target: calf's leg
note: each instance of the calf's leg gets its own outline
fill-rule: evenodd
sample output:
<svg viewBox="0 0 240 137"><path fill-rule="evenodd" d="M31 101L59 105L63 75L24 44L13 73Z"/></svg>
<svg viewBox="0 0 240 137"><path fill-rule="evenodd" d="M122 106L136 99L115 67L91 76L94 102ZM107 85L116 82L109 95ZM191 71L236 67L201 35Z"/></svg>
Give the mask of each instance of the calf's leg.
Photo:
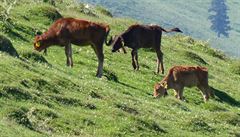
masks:
<svg viewBox="0 0 240 137"><path fill-rule="evenodd" d="M183 91L184 87L180 86L179 86L175 88L175 97L180 100L181 100L185 99L183 97Z"/></svg>
<svg viewBox="0 0 240 137"><path fill-rule="evenodd" d="M135 59L136 66L136 70L139 70L138 55L138 51L136 49L134 53L135 53L134 59Z"/></svg>
<svg viewBox="0 0 240 137"><path fill-rule="evenodd" d="M137 65L135 59L135 55L136 53L135 52L137 51L133 50L131 51L132 61L132 65L135 71L137 69Z"/></svg>
<svg viewBox="0 0 240 137"><path fill-rule="evenodd" d="M205 102L207 102L209 99L209 94L207 90L208 90L208 88L203 86L198 86L198 87L201 91Z"/></svg>
<svg viewBox="0 0 240 137"><path fill-rule="evenodd" d="M178 100L179 96L178 91L174 90L174 95Z"/></svg>
<svg viewBox="0 0 240 137"><path fill-rule="evenodd" d="M92 46L97 56L98 60L98 67L96 77L101 78L103 73L103 67L104 59L103 48L103 44L99 46L94 45Z"/></svg>
<svg viewBox="0 0 240 137"><path fill-rule="evenodd" d="M183 93L184 88L182 86L179 90L179 98L180 100L184 100Z"/></svg>
<svg viewBox="0 0 240 137"><path fill-rule="evenodd" d="M158 50L156 50L157 56L157 64L156 73L158 74L160 71L161 68L161 73L164 74L164 70L163 61L163 54L160 49Z"/></svg>
<svg viewBox="0 0 240 137"><path fill-rule="evenodd" d="M72 54L72 47L70 43L66 45L65 48L65 52L67 60L66 62L67 66L73 67L73 63Z"/></svg>
<svg viewBox="0 0 240 137"><path fill-rule="evenodd" d="M47 49L44 49L44 50L43 54L46 55L47 55Z"/></svg>

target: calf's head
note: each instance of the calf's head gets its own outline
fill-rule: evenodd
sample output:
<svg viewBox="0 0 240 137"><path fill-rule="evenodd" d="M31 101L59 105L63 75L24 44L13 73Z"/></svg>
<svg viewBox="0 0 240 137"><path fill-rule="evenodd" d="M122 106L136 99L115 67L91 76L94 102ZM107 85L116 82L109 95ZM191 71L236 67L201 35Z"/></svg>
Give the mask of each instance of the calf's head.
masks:
<svg viewBox="0 0 240 137"><path fill-rule="evenodd" d="M161 82L163 83L157 83L154 85L154 89L153 96L156 97L160 97L168 95L167 90L167 83L165 82Z"/></svg>
<svg viewBox="0 0 240 137"><path fill-rule="evenodd" d="M121 48L122 48L125 54L126 52L126 51L124 47L124 41L122 37L123 36L115 36L112 43L112 52L120 51L118 50Z"/></svg>
<svg viewBox="0 0 240 137"><path fill-rule="evenodd" d="M40 52L45 49L48 47L43 43L42 37L39 35L37 35L34 40L34 49Z"/></svg>

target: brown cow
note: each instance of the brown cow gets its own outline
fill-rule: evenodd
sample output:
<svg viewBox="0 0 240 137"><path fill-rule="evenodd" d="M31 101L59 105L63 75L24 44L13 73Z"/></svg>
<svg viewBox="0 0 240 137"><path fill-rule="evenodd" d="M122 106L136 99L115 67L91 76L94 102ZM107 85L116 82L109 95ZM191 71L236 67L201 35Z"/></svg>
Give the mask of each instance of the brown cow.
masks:
<svg viewBox="0 0 240 137"><path fill-rule="evenodd" d="M116 52L121 48L125 49L122 47L125 46L132 48L132 53L131 51L132 59L132 65L134 69L135 70L139 70L138 55L138 49L141 48L152 48L156 51L157 55L157 60L158 58L156 73L159 73L159 68L161 67L161 71L163 75L164 71L163 62L163 54L161 51L161 43L162 31L167 32L182 32L180 29L176 28L170 30L166 30L159 26L155 25L140 25L136 24L138 25L133 25L128 28L127 30L117 37L115 37L113 42L112 45L113 45L112 52Z"/></svg>
<svg viewBox="0 0 240 137"><path fill-rule="evenodd" d="M208 72L207 68L198 66L194 67L195 66L175 66L170 69L168 74L164 78L161 82L155 84L154 89L154 94L153 92L154 97L162 96L167 95L167 89L174 89L176 93L176 95L175 97L181 100L183 100L183 91L184 87L188 87L197 86L201 91L205 102L206 101L209 99L209 96L214 97L214 95L212 91L210 89L208 83Z"/></svg>
<svg viewBox="0 0 240 137"><path fill-rule="evenodd" d="M35 38L34 44L34 48L39 52L53 45L58 45L64 47L65 47L65 52L67 59L67 66L73 66L72 53L72 49L71 44L79 45L80 46L87 45L91 45L95 52L97 56L98 60L98 68L96 76L101 78L103 71L103 64L104 60L103 47L104 40L106 44L106 45L110 45L110 40L108 43L106 39L110 30L109 26L108 25L96 23L84 20L77 19L71 18L62 18L53 23L53 24L45 33L41 35L37 35Z"/></svg>

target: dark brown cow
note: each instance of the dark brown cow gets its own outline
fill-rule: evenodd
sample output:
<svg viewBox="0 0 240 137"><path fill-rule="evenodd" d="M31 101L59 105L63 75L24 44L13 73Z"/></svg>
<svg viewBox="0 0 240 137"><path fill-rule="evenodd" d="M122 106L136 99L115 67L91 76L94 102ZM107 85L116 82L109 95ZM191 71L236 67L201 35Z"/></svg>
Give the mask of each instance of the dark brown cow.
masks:
<svg viewBox="0 0 240 137"><path fill-rule="evenodd" d="M170 69L168 74L164 78L161 82L155 84L154 89L154 94L153 92L154 97L162 96L167 95L167 89L174 89L176 93L176 98L183 100L183 93L184 87L188 87L197 86L201 91L205 101L206 101L209 99L209 95L210 96L214 97L214 95L210 88L209 89L208 80L208 72L207 68L198 66L194 67L195 66L175 66Z"/></svg>
<svg viewBox="0 0 240 137"><path fill-rule="evenodd" d="M120 35L114 38L114 40L112 44L113 45L112 52L115 52L122 48L124 49L123 46L126 46L133 49L132 50L131 54L132 56L132 65L135 71L139 69L138 56L138 49L141 48L152 48L156 51L158 60L157 62L157 66L156 73L159 73L160 66L161 68L162 75L164 73L163 60L163 54L161 51L161 43L162 31L167 32L182 32L180 29L176 28L170 30L166 30L161 27L157 25L132 25L124 32Z"/></svg>
<svg viewBox="0 0 240 137"><path fill-rule="evenodd" d="M95 52L97 56L98 60L98 68L96 76L101 78L103 71L103 64L104 60L103 47L104 40L107 46L111 44L106 39L110 30L109 26L104 24L96 23L84 20L77 19L71 18L63 18L58 20L50 27L48 31L41 35L37 35L35 38L34 44L34 48L39 52L53 45L58 45L64 47L65 47L65 52L67 59L67 66L69 66L73 67L72 53L72 49L71 44L79 45L80 46L87 45L91 45Z"/></svg>

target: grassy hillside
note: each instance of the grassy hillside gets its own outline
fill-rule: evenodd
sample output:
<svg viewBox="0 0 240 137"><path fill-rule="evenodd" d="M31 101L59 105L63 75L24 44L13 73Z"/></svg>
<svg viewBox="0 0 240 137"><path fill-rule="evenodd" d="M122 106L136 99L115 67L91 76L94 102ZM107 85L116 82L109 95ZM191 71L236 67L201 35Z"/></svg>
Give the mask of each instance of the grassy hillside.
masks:
<svg viewBox="0 0 240 137"><path fill-rule="evenodd" d="M4 52L0 52L0 136L112 136L199 136L240 136L240 96L239 91L240 87L239 83L240 79L240 64L239 60L232 60L221 53L210 48L207 42L197 41L189 37L180 35L172 36L163 36L163 42L164 62L166 70L175 65L199 65L209 67L209 83L216 94L216 98L204 103L198 88L186 88L184 92L187 101L183 102L178 100L173 97L173 90L169 91L171 95L165 98L155 99L152 97L153 87L154 83L160 81L164 75L155 75L154 72L156 65L156 54L150 50L139 50L140 71L133 71L131 64L130 49L127 50L129 54L117 53L115 54L111 53L111 47L104 46L105 60L103 78L99 79L95 77L97 65L97 60L93 50L89 47L82 47L74 46L73 50L74 68L69 68L65 66L65 56L63 48L57 47L50 47L46 56L33 50L33 39L36 31L45 31L54 20L62 16L67 17L74 17L86 19L98 22L104 22L110 24L111 28L111 35L118 34L137 21L127 19L115 18L111 18L107 12L101 8L93 9L86 9L83 5L74 3L70 0L64 0L63 3L56 3L56 7L46 3L34 3L30 0L22 0L13 7L7 19L3 17L0 22L1 37L0 38L1 47L12 44L18 53L19 58L14 57Z"/></svg>
<svg viewBox="0 0 240 137"><path fill-rule="evenodd" d="M240 17L238 13L238 7L240 6L240 2L237 0L233 0L229 1L225 0L207 0L203 1L197 0L194 1L190 0L179 0L175 1L159 0L123 0L119 1L99 0L78 0L80 1L98 5L102 5L108 8L112 11L114 15L119 16L124 16L131 17L146 23L152 23L161 24L164 28L179 26L184 32L184 34L200 39L205 40L210 42L212 47L217 48L223 50L227 54L233 56L240 57L240 53L239 38L240 35L239 26L240 25L238 20ZM212 8L211 3L214 2L218 2L225 1L227 8L226 14L229 18L231 30L228 32L230 37L223 37L225 36L217 37L217 33L216 33L210 29L211 25L211 22L208 18L215 13L207 11ZM219 21L218 24L223 24L223 22ZM223 20L219 16L218 20ZM221 9L223 7L217 6ZM220 11L221 14L224 11ZM218 25L220 26L225 27L222 25Z"/></svg>

